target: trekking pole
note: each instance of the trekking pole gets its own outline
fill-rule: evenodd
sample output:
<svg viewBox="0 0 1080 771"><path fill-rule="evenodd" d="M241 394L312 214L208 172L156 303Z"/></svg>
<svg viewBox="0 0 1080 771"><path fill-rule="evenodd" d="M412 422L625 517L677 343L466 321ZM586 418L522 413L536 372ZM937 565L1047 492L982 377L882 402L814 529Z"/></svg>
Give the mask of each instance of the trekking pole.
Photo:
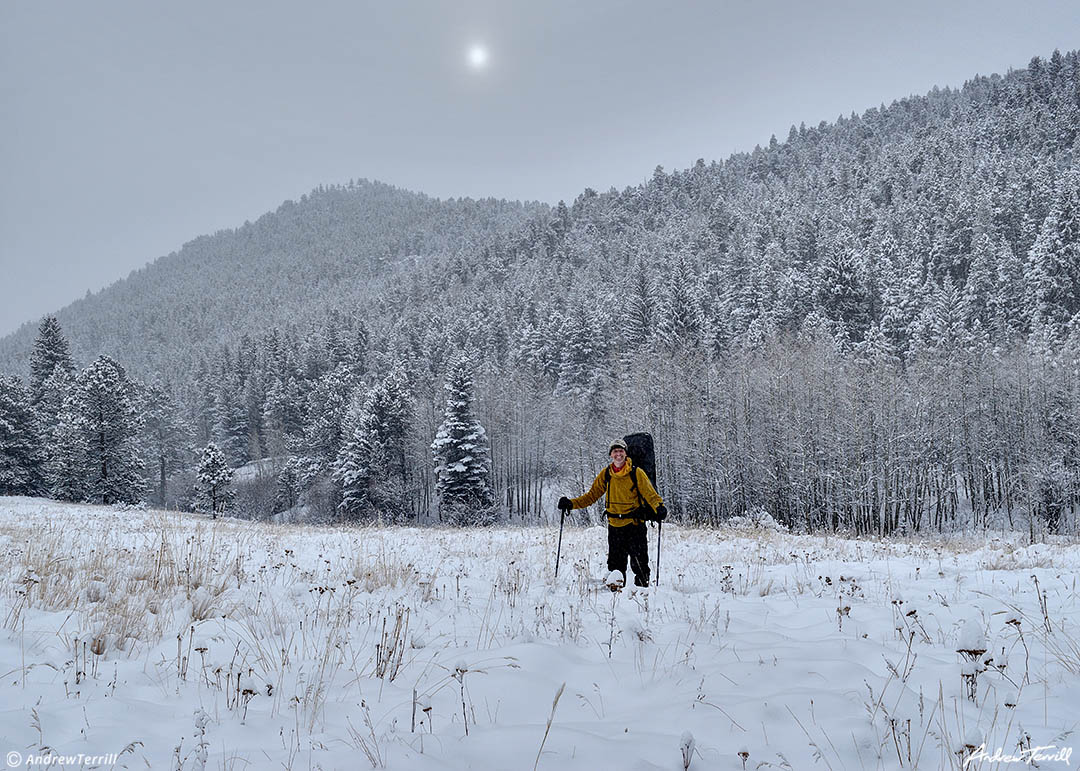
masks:
<svg viewBox="0 0 1080 771"><path fill-rule="evenodd" d="M654 585L659 585L660 569L661 545L662 521L658 521L657 553L656 568L656 580Z"/></svg>
<svg viewBox="0 0 1080 771"><path fill-rule="evenodd" d="M560 509L561 514L560 521L560 528L558 541L557 554L555 569L555 578L557 578L561 553L561 544L563 532L563 527L565 516L565 509Z"/></svg>

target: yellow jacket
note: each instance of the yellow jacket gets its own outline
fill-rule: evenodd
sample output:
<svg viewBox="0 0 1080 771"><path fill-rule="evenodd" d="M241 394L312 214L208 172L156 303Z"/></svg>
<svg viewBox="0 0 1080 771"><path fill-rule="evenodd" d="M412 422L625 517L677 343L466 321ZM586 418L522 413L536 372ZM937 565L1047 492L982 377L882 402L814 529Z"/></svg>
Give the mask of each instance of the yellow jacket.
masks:
<svg viewBox="0 0 1080 771"><path fill-rule="evenodd" d="M571 499L574 508L584 508L594 503L607 493L608 494L606 510L611 527L620 527L631 524L640 524L643 520L625 515L633 514L644 502L655 510L663 501L654 489L645 472L633 468L632 461L628 458L622 469L617 471L612 464L598 474L591 487L583 496ZM637 494L633 489L634 483L631 473L637 474ZM605 478L610 472L610 489L605 488Z"/></svg>

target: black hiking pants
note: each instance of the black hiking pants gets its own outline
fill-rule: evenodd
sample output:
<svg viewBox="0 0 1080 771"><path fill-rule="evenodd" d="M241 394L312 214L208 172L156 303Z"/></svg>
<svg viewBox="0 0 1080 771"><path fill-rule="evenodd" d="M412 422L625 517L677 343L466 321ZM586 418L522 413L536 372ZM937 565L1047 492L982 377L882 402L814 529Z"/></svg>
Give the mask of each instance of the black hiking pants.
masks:
<svg viewBox="0 0 1080 771"><path fill-rule="evenodd" d="M616 570L621 571L626 577L627 559L629 556L630 567L634 574L634 583L638 586L648 586L650 574L648 560L647 533L646 524L643 522L637 525L631 524L619 527L608 526L608 555L607 566L609 571Z"/></svg>

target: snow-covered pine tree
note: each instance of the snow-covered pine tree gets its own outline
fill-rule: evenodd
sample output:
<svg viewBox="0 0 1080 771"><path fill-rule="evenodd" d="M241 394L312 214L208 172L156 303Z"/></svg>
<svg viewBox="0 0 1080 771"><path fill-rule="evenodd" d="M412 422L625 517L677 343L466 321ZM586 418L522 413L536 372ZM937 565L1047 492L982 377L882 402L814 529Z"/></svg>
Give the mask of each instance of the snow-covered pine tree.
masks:
<svg viewBox="0 0 1080 771"><path fill-rule="evenodd" d="M855 354L863 360L874 363L884 361L899 361L891 339L882 332L879 322L872 322L863 340L854 347Z"/></svg>
<svg viewBox="0 0 1080 771"><path fill-rule="evenodd" d="M654 330L657 303L656 291L650 278L649 267L643 261L639 261L630 277L624 311L624 328L627 352L649 347Z"/></svg>
<svg viewBox="0 0 1080 771"><path fill-rule="evenodd" d="M350 370L344 366L323 374L308 392L303 443L306 454L328 464L333 462L344 441L343 429L350 402L350 395L356 386L356 381Z"/></svg>
<svg viewBox="0 0 1080 771"><path fill-rule="evenodd" d="M986 234L979 234L974 241L970 268L966 279L962 287L963 305L961 315L964 322L971 328L977 320L982 330L993 326L989 309L991 297L995 287L995 259L997 251L992 238Z"/></svg>
<svg viewBox="0 0 1080 771"><path fill-rule="evenodd" d="M53 375L55 369L59 367L69 375L74 375L75 367L70 352L70 347L55 316L47 316L42 322L30 356L30 392L32 405L36 408L43 397L43 388L45 381Z"/></svg>
<svg viewBox="0 0 1080 771"><path fill-rule="evenodd" d="M117 502L134 503L141 500L144 490L144 481L138 439L142 423L131 397L131 385L123 368L108 356L101 356L75 379L72 404L77 414L76 425L83 434L85 445L84 470L87 494L91 501L108 504Z"/></svg>
<svg viewBox="0 0 1080 771"><path fill-rule="evenodd" d="M57 448L53 440L59 421L60 412L73 386L75 375L75 367L71 357L69 345L56 318L48 315L42 322L30 356L30 374L29 388L30 404L34 411L43 463L47 466L52 454ZM50 486L48 480L40 475L35 485L44 489Z"/></svg>
<svg viewBox="0 0 1080 771"><path fill-rule="evenodd" d="M474 417L472 407L474 395L470 363L461 355L451 365L444 388L448 393L444 419L431 446L435 463L436 489L441 517L456 524L467 525L489 524L494 521L496 514L490 482L491 465L486 431Z"/></svg>
<svg viewBox="0 0 1080 771"><path fill-rule="evenodd" d="M346 518L355 521L377 517L371 488L377 476L376 468L382 465L384 461L382 450L377 440L377 420L365 403L355 411L347 420L349 427L346 431L347 438L334 460L332 475L335 482L341 488L341 498L338 509Z"/></svg>
<svg viewBox="0 0 1080 771"><path fill-rule="evenodd" d="M965 340L963 321L963 296L949 275L945 275L940 286L935 288L930 295L924 314L924 327L928 333L928 342L932 348L936 348L947 353L956 349L960 341Z"/></svg>
<svg viewBox="0 0 1080 771"><path fill-rule="evenodd" d="M656 335L670 351L693 350L700 346L705 336L705 323L702 310L700 281L693 266L685 255L681 255L674 260L663 290L663 294L657 312Z"/></svg>
<svg viewBox="0 0 1080 771"><path fill-rule="evenodd" d="M75 378L74 373L68 370L62 365L58 364L54 369L51 375L47 377L40 388L38 399L34 403L34 395L31 391L31 403L35 410L43 449L47 458L51 448L51 437L57 426L61 411L74 386Z"/></svg>
<svg viewBox="0 0 1080 771"><path fill-rule="evenodd" d="M561 366L561 334L567 322L562 314L556 309L547 309L536 322L523 321L513 342L512 355L515 365L530 374L538 384L552 385L557 382Z"/></svg>
<svg viewBox="0 0 1080 771"><path fill-rule="evenodd" d="M225 454L230 463L239 466L251 461L251 427L245 399L245 389L236 372L224 372L218 382L215 394L213 435L216 443Z"/></svg>
<svg viewBox="0 0 1080 771"><path fill-rule="evenodd" d="M920 319L922 310L920 298L924 293L919 267L910 260L897 257L889 261L888 265L883 268L884 284L881 300L881 315L879 321L880 331L888 339L890 348L899 358L905 358L909 354L913 338L918 336L922 327Z"/></svg>
<svg viewBox="0 0 1080 771"><path fill-rule="evenodd" d="M1065 327L1080 310L1080 168L1074 168L1060 179L1053 202L1029 254L1028 277L1030 294L1031 322L1033 331L1043 329L1047 336L1056 340L1062 340L1066 333Z"/></svg>
<svg viewBox="0 0 1080 771"><path fill-rule="evenodd" d="M823 312L838 328L842 326L846 331L846 337L853 343L862 339L869 324L871 299L865 280L865 271L857 251L857 241L849 230L843 229L825 244L825 254L817 276L819 306Z"/></svg>
<svg viewBox="0 0 1080 771"><path fill-rule="evenodd" d="M343 366L351 365L351 353L342 334L343 320L338 312L332 311L327 319L324 330L324 337L327 357L332 368Z"/></svg>
<svg viewBox="0 0 1080 771"><path fill-rule="evenodd" d="M30 394L16 377L0 377L0 495L30 495L38 493L41 479L41 452L35 414L30 404Z"/></svg>
<svg viewBox="0 0 1080 771"><path fill-rule="evenodd" d="M143 434L142 440L147 457L148 471L158 482L158 501L161 506L166 506L166 487L168 475L182 468L191 451L191 428L182 418L168 386L159 380L142 389Z"/></svg>
<svg viewBox="0 0 1080 771"><path fill-rule="evenodd" d="M263 442L262 407L265 401L265 389L261 378L250 373L245 382L243 394L243 403L246 417L247 437L247 453L249 460L257 460L266 456L263 450Z"/></svg>
<svg viewBox="0 0 1080 771"><path fill-rule="evenodd" d="M75 394L70 394L65 400L57 418L57 423L47 439L50 444L46 465L46 481L50 496L61 501L81 502L88 499L87 473L87 435L79 401Z"/></svg>
<svg viewBox="0 0 1080 771"><path fill-rule="evenodd" d="M224 452L212 441L203 449L198 469L195 490L195 509L199 511L211 513L214 518L228 509L234 498L234 491L230 489L232 471L229 467Z"/></svg>
<svg viewBox="0 0 1080 771"><path fill-rule="evenodd" d="M1000 343L1009 342L1022 334L1026 324L1025 313L1026 277L1024 273L1024 263L1005 240L1001 239L998 244L996 256L996 278L991 296L988 300L988 308L992 318L991 325L995 332L995 337Z"/></svg>
<svg viewBox="0 0 1080 771"><path fill-rule="evenodd" d="M274 514L286 511L296 506L299 502L303 489L301 482L296 457L290 457L279 473L275 485L274 499L272 506Z"/></svg>
<svg viewBox="0 0 1080 771"><path fill-rule="evenodd" d="M591 394L595 381L596 371L600 365L601 348L600 343L602 332L597 328L592 316L586 308L579 308L575 314L567 319L561 335L564 342L561 352L561 360L556 393L576 398L586 398Z"/></svg>
<svg viewBox="0 0 1080 771"><path fill-rule="evenodd" d="M334 480L341 486L342 499L338 509L350 519L377 517L398 521L404 519L408 505L406 494L408 473L407 452L407 439L413 411L405 384L404 372L398 370L372 389L362 407L355 409L349 421L346 440L338 454L333 467Z"/></svg>
<svg viewBox="0 0 1080 771"><path fill-rule="evenodd" d="M283 377L272 375L262 407L261 419L265 440L265 449L269 457L279 457L285 455L290 442L301 435L303 426L303 394L294 376L290 374Z"/></svg>

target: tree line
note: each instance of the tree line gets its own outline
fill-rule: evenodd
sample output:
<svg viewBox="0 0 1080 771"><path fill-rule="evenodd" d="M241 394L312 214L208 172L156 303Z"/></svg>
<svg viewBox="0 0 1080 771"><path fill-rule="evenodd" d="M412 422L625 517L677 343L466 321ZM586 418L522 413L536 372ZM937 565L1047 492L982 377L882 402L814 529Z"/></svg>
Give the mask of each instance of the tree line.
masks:
<svg viewBox="0 0 1080 771"><path fill-rule="evenodd" d="M879 534L1007 526L1054 533L1075 530L1080 492L1080 346L1070 344L1051 352L1031 344L1009 349L929 351L904 361L876 349L845 350L826 327L765 339L757 345L711 361L690 355L661 357L644 350L622 356L609 374L599 401L589 389L544 389L530 376L510 375L460 356L452 359L438 394L415 359L385 372L379 365L365 370L353 352L300 390L307 393L295 429L265 420L250 425L240 417L249 411L219 400L206 436L183 413L168 387L130 379L119 364L103 356L75 375L55 318L43 321L29 388L10 377L0 380L0 492L106 503L152 502L260 518L291 510L312 521L448 522L458 524L547 521L556 494L585 486L603 461L601 451L618 432L647 427L657 438L660 487L677 521L710 525L758 510L797 530ZM267 462L265 474L239 491L248 499L238 510L231 469ZM280 440L283 454L252 459L250 450Z"/></svg>
<svg viewBox="0 0 1080 771"><path fill-rule="evenodd" d="M163 506L169 503L216 515L233 510L238 498L228 451L243 456L257 441L232 405L219 403L213 430L226 449L213 440L196 449L197 431L183 415L168 387L157 381L147 384L132 378L114 359L103 355L77 373L67 341L55 316L43 320L31 357L29 387L12 376L0 378L0 495L46 495L63 501L134 505L153 499ZM337 414L314 414L303 436L288 437L290 448L313 454L278 458L273 468L273 500L265 510L248 510L248 516L265 516L298 506L318 479L332 486L331 511L315 512L314 519L403 521L410 518L408 488L415 473L405 448L413 423L413 405L400 370L364 388L349 371L334 372L350 386ZM483 524L496 520L486 433L473 414L473 384L468 359L458 358L448 372L444 418L430 445L439 518L457 524ZM169 481L191 470L196 478L169 496Z"/></svg>

